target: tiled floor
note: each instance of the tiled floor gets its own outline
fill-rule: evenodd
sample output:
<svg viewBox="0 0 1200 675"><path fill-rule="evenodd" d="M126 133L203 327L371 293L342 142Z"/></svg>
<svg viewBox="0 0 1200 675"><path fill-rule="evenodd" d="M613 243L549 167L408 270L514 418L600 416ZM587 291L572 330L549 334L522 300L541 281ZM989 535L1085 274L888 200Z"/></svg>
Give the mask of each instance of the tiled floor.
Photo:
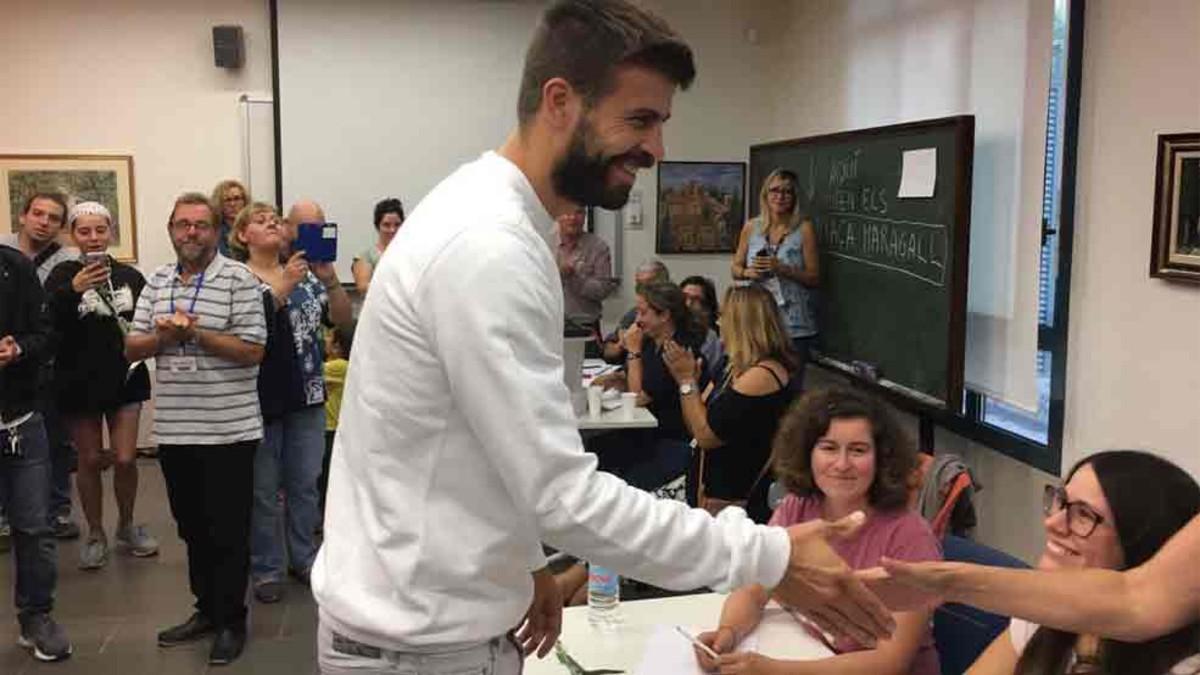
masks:
<svg viewBox="0 0 1200 675"><path fill-rule="evenodd" d="M0 675L24 675L28 673L141 675L146 674L189 675L211 671L207 661L208 641L167 650L156 647L156 631L184 620L190 615L192 598L187 589L185 553L169 511L161 472L155 460L140 460L141 476L137 514L162 544L160 556L142 560L114 553L105 569L88 573L77 569L79 541L59 542L59 576L55 617L66 629L74 645L74 654L67 662L41 665L16 644L17 624L12 600L13 584L12 553L0 554ZM316 606L306 588L292 583L283 602L271 606L251 603L250 636L244 656L231 666L211 668L212 672L302 675L315 673ZM111 542L116 515L111 489L111 472L106 472L105 520Z"/></svg>

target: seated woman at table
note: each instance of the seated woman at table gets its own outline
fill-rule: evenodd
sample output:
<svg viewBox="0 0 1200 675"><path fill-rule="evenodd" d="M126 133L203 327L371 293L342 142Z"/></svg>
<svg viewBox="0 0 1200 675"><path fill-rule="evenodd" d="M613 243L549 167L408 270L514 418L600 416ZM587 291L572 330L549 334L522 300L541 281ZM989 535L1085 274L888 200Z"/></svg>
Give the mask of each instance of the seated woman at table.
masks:
<svg viewBox="0 0 1200 675"><path fill-rule="evenodd" d="M784 416L772 448L772 466L789 493L774 512L771 525L787 526L819 518L832 522L860 510L868 517L858 532L849 539L830 543L853 569L872 568L884 557L913 561L941 559L940 546L925 520L906 508L908 476L916 465L916 450L887 406L862 392L840 387L806 393ZM892 637L871 648L844 637L829 645L837 655L814 661L781 661L750 652L734 652L739 642L757 627L769 598L766 589L756 585L738 589L727 598L717 628L698 637L720 655L719 663L697 650L696 654L702 667L723 672L787 674L826 673L939 675L940 668L930 629L930 609L895 613L896 627ZM815 627L796 625L817 637L823 637Z"/></svg>
<svg viewBox="0 0 1200 675"><path fill-rule="evenodd" d="M1046 543L1038 568L1046 570L1097 567L1120 570L1138 566L1148 560L1200 511L1200 487L1185 471L1156 455L1135 451L1114 451L1097 453L1080 461L1068 472L1065 487L1047 486L1044 503ZM1008 627L974 663L968 672L975 675L1011 674L1124 673L1166 674L1180 660L1196 652L1200 644L1200 624L1194 623L1156 640L1134 644L1040 627L1020 619L1013 619Z"/></svg>
<svg viewBox="0 0 1200 675"><path fill-rule="evenodd" d="M766 483L770 447L781 417L794 396L788 380L797 362L773 297L760 286L729 287L724 297L722 319L727 365L720 379L709 386L702 396L697 392L681 396L683 419L700 451L694 461L698 469L692 472L702 484L700 506L715 514L728 505L745 506L757 483ZM664 350L668 370L679 385L698 380L699 372L695 356L672 342L668 342ZM760 491L765 511L765 492Z"/></svg>
<svg viewBox="0 0 1200 675"><path fill-rule="evenodd" d="M689 435L682 419L680 399L707 386L707 377L702 375L707 365L702 356L701 376L696 380L678 385L668 372L663 357L665 347L672 343L699 355L704 336L695 316L686 306L683 294L679 287L669 282L647 284L639 288L636 302L637 320L620 335L626 354L626 390L638 394L638 405L645 407L657 418L657 428L616 431L589 439L585 446L599 456L599 469L622 477L631 485L646 490L654 490L685 474L690 460Z"/></svg>

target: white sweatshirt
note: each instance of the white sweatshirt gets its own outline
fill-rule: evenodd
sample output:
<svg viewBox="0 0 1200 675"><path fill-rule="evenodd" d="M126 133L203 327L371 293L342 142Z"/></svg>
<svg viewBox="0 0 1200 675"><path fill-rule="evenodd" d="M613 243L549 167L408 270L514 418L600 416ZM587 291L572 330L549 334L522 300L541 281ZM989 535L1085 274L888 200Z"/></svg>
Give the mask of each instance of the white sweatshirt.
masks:
<svg viewBox="0 0 1200 675"><path fill-rule="evenodd" d="M516 627L533 597L530 572L545 566L540 541L641 580L677 590L705 586L726 591L752 582L774 587L785 573L791 547L785 530L752 524L739 509L727 509L718 520L678 502L661 501L596 468L596 457L584 452L562 373L563 295L553 251L553 221L519 168L495 153L487 153L438 184L408 218L378 265L356 332L330 470L324 541L312 571L312 587L324 621L349 638L400 651L484 641Z"/></svg>

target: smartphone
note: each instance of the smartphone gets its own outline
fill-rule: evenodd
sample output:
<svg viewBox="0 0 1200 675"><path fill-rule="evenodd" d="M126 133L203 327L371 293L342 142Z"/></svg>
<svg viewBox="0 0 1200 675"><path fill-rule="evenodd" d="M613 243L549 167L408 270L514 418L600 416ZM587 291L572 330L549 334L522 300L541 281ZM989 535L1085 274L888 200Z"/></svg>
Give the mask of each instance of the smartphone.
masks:
<svg viewBox="0 0 1200 675"><path fill-rule="evenodd" d="M337 233L338 227L336 223L300 223L297 228L296 250L303 251L308 262L334 262L337 257Z"/></svg>
<svg viewBox="0 0 1200 675"><path fill-rule="evenodd" d="M87 252L83 254L83 261L85 266L97 264L101 264L105 266L109 266L109 259L106 252Z"/></svg>

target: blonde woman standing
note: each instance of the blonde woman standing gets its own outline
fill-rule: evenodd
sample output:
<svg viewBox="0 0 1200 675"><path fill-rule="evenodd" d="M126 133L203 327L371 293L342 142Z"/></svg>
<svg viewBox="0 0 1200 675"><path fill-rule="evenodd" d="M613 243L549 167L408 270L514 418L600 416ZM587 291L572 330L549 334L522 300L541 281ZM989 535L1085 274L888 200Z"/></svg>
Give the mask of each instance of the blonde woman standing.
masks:
<svg viewBox="0 0 1200 675"><path fill-rule="evenodd" d="M812 222L798 205L798 179L793 172L777 168L765 180L760 191L760 216L750 220L743 227L732 265L732 275L735 280L747 280L761 286L771 294L779 307L787 332L799 359L796 375L801 380L809 351L819 332L816 313L817 289L820 283L820 274L817 239Z"/></svg>
<svg viewBox="0 0 1200 675"><path fill-rule="evenodd" d="M218 249L221 254L227 257L231 257L229 234L239 213L250 203L250 195L245 186L239 181L235 179L221 180L214 188L211 197L211 202L218 211L219 220Z"/></svg>

